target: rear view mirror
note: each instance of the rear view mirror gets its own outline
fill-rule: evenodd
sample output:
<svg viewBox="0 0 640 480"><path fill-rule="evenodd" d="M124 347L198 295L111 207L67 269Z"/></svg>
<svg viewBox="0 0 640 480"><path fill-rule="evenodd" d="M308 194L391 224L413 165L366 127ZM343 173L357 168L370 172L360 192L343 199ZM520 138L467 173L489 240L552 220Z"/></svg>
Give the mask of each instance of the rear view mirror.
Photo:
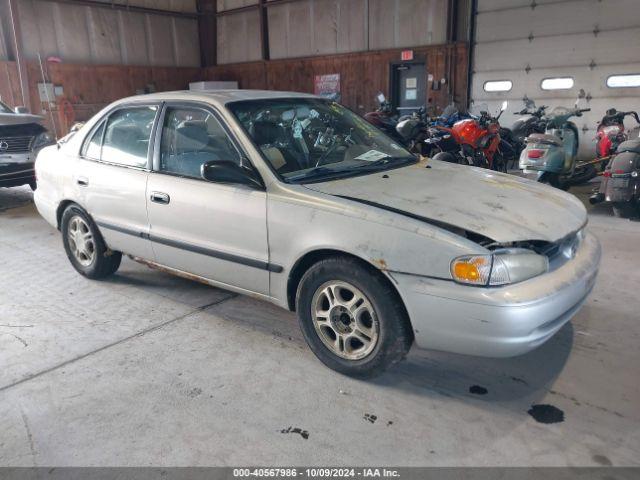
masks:
<svg viewBox="0 0 640 480"><path fill-rule="evenodd" d="M28 109L24 106L17 106L16 108L15 106L14 112L17 114L27 114L29 113Z"/></svg>
<svg viewBox="0 0 640 480"><path fill-rule="evenodd" d="M501 106L501 112L503 112L507 109L508 105L508 101L504 100Z"/></svg>
<svg viewBox="0 0 640 480"><path fill-rule="evenodd" d="M386 102L386 98L384 94L381 92L379 92L376 98L379 104L382 104Z"/></svg>
<svg viewBox="0 0 640 480"><path fill-rule="evenodd" d="M219 183L236 184L246 185L255 188L262 188L262 185L252 170L247 169L240 166L236 163L231 161L211 161L204 163L201 167L201 174L202 178L208 181Z"/></svg>

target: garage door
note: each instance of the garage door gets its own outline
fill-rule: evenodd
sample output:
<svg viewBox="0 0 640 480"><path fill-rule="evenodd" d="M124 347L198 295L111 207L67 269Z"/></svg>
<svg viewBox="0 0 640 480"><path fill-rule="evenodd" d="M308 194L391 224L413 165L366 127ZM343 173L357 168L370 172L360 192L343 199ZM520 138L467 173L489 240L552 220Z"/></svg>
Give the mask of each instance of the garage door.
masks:
<svg viewBox="0 0 640 480"><path fill-rule="evenodd" d="M475 17L475 44L473 58L472 98L475 105L486 103L493 112L505 98L509 101L509 107L502 120L504 126L510 126L517 117L512 113L523 108L522 100L525 95L540 105L557 106L573 106L581 88L588 94L582 105L593 110L574 120L581 131L580 158L592 158L595 153L595 132L598 121L609 107L624 110L640 110L640 13L638 0L479 0ZM560 79L545 82L545 86L561 86L561 89L542 89L544 79ZM635 121L628 117L626 124L629 128L635 126ZM504 91L486 92L493 87ZM501 83L486 84L493 81L506 81ZM636 83L638 87L623 86Z"/></svg>

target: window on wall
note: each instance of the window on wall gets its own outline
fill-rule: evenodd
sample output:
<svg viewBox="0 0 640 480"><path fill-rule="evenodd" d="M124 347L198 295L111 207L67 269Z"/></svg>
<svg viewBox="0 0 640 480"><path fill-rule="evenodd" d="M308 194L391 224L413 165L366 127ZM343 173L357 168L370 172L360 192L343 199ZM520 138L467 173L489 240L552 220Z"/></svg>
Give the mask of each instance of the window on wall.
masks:
<svg viewBox="0 0 640 480"><path fill-rule="evenodd" d="M571 89L574 85L574 79L571 77L554 77L552 78L546 78L542 80L541 85L542 90L564 90Z"/></svg>
<svg viewBox="0 0 640 480"><path fill-rule="evenodd" d="M606 83L608 87L613 88L627 88L640 87L640 74L622 74L620 75L612 75L608 77Z"/></svg>
<svg viewBox="0 0 640 480"><path fill-rule="evenodd" d="M484 92L504 92L512 90L513 85L512 81L508 80L494 80L492 81L486 81L483 86Z"/></svg>

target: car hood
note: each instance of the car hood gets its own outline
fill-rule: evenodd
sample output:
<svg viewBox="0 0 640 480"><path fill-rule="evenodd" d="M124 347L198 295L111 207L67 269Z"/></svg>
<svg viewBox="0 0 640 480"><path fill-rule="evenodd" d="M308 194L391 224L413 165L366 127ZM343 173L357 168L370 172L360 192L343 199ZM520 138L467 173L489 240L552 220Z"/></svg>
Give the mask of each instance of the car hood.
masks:
<svg viewBox="0 0 640 480"><path fill-rule="evenodd" d="M414 165L384 172L305 185L311 190L366 203L440 223L464 229L482 235L500 243L537 240L554 242L582 228L587 220L586 209L577 198L560 190L522 178L483 169L429 160L427 169L424 161Z"/></svg>
<svg viewBox="0 0 640 480"><path fill-rule="evenodd" d="M38 123L42 123L43 117L36 115L26 114L4 113L0 113L0 126L18 125L25 124Z"/></svg>

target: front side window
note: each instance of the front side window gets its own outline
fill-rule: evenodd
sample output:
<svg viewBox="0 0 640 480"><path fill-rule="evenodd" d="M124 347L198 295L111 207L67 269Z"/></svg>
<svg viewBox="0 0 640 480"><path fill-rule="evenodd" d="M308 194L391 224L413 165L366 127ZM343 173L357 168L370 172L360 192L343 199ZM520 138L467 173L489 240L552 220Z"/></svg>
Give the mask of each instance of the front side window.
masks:
<svg viewBox="0 0 640 480"><path fill-rule="evenodd" d="M123 108L111 114L108 119L103 137L100 160L125 166L146 167L151 134L157 109L154 105L141 107Z"/></svg>
<svg viewBox="0 0 640 480"><path fill-rule="evenodd" d="M163 124L160 157L160 171L188 177L201 178L201 165L214 161L231 161L241 165L241 157L217 119L208 111L196 108L178 107L168 107L166 111Z"/></svg>
<svg viewBox="0 0 640 480"><path fill-rule="evenodd" d="M354 175L395 168L416 162L416 158L390 138L351 111L332 101L312 98L292 98L288 99L270 99L234 102L227 105L261 152L264 158L286 183L303 183Z"/></svg>

